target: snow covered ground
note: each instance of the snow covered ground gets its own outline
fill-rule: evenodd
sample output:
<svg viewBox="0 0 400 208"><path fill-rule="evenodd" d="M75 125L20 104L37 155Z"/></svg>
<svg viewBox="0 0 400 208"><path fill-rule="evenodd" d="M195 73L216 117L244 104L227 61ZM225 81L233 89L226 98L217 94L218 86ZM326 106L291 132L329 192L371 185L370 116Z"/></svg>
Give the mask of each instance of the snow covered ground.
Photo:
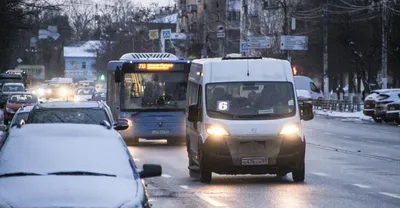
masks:
<svg viewBox="0 0 400 208"><path fill-rule="evenodd" d="M367 116L364 115L362 111L354 112L342 112L323 110L314 110L314 114L317 115L329 117L334 118L343 118L341 119L352 121L350 120L357 121L369 121L373 122L373 120L371 117Z"/></svg>

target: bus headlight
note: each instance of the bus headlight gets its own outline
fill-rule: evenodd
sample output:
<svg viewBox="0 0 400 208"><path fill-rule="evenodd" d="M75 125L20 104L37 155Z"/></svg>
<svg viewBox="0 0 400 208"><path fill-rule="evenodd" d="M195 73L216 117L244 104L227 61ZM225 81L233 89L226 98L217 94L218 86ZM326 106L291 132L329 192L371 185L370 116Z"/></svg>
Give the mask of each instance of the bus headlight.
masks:
<svg viewBox="0 0 400 208"><path fill-rule="evenodd" d="M301 130L300 129L298 124L286 124L288 125L284 125L280 133L280 135L292 135L297 133Z"/></svg>
<svg viewBox="0 0 400 208"><path fill-rule="evenodd" d="M229 134L225 129L219 126L213 125L206 125L206 130L207 134L214 136L228 136Z"/></svg>

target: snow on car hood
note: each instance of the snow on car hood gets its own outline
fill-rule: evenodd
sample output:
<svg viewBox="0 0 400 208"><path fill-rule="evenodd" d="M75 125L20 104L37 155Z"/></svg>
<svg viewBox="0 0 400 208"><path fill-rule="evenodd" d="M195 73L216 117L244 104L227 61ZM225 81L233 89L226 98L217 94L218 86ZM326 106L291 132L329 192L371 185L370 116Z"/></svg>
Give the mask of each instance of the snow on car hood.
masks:
<svg viewBox="0 0 400 208"><path fill-rule="evenodd" d="M138 180L131 180L122 178L95 176L25 176L21 177L14 177L0 178L0 205L6 204L12 207L40 207L44 208L49 207L63 207L67 208L72 207L108 207L106 208L120 207L127 202L136 201L140 203L145 195L142 183Z"/></svg>

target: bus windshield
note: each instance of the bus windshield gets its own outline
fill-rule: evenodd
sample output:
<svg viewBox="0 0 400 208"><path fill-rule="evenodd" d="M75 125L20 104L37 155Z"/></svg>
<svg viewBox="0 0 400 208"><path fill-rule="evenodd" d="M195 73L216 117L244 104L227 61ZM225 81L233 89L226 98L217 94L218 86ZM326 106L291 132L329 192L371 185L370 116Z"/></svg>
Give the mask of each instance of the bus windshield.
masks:
<svg viewBox="0 0 400 208"><path fill-rule="evenodd" d="M168 73L162 72L160 73L125 73L123 89L121 89L122 97L122 109L130 110L135 109L157 109L164 108L181 109L185 108L186 101L187 73Z"/></svg>

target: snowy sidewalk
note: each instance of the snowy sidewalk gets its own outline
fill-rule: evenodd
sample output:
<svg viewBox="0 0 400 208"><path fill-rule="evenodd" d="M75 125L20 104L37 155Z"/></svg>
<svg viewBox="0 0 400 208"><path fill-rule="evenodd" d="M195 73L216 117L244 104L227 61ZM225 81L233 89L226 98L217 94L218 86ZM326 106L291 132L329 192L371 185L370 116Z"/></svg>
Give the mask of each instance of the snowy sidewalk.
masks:
<svg viewBox="0 0 400 208"><path fill-rule="evenodd" d="M371 117L367 116L364 115L362 111L354 112L341 112L325 110L314 110L314 114L316 115L328 117L333 118L341 118L346 120L361 121L369 121L373 122L373 120Z"/></svg>

